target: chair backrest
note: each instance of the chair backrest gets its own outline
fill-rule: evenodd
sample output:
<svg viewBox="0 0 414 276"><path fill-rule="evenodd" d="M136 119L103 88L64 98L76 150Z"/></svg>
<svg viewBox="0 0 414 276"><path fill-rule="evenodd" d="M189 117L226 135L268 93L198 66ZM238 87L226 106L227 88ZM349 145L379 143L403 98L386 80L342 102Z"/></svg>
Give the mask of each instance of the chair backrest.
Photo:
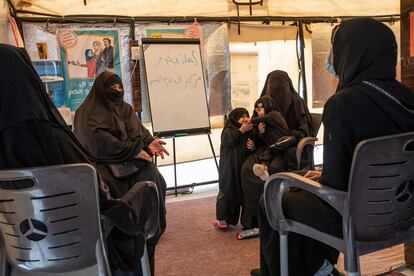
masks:
<svg viewBox="0 0 414 276"><path fill-rule="evenodd" d="M0 171L0 181L17 181L23 179L31 179L34 183L33 187L22 189L0 189L0 231L4 241L8 260L11 266L23 271L57 273L81 270L97 264L96 250L100 245L104 249L101 230L98 198L97 177L94 168L87 164L72 164L25 169L7 170Z"/></svg>
<svg viewBox="0 0 414 276"><path fill-rule="evenodd" d="M322 121L322 114L318 113L310 113L311 117L312 135L314 137L316 137L321 125Z"/></svg>
<svg viewBox="0 0 414 276"><path fill-rule="evenodd" d="M146 220L145 228L146 238L147 240L151 238L156 234L159 229L160 206L160 204L159 193L156 184L152 182L147 182L150 189L151 214L147 221Z"/></svg>
<svg viewBox="0 0 414 276"><path fill-rule="evenodd" d="M349 182L349 215L353 222L356 240L363 241L379 241L393 238L414 224L414 132L388 136L365 140L359 143L355 149Z"/></svg>

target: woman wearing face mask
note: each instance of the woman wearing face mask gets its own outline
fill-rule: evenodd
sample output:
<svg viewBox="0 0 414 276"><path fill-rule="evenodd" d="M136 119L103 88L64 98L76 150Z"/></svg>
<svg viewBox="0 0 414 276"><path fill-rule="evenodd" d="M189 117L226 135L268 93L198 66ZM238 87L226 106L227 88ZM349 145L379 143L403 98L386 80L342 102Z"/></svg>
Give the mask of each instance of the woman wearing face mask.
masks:
<svg viewBox="0 0 414 276"><path fill-rule="evenodd" d="M254 141L250 139L253 126L250 120L248 111L244 108L234 108L229 114L221 135L219 174L219 193L217 197L216 210L216 216L217 220L212 223L219 230L225 230L229 225L237 225L239 221L240 211L242 204L242 197L240 173L241 165L250 152L254 150Z"/></svg>
<svg viewBox="0 0 414 276"><path fill-rule="evenodd" d="M327 101L323 113L324 135L324 150L323 157L324 165L322 173L312 171L304 176L314 179L319 178L319 182L331 188L347 191L354 149L360 141L376 137L414 131L414 93L396 80L397 44L392 30L379 21L369 18L360 18L346 21L340 25L333 37L333 63L335 71L339 78L336 94ZM283 196L282 208L285 216L335 236L342 237L342 218L334 209L317 197L303 190L297 191L286 191ZM337 261L339 253L336 249L315 240L291 232L288 237L289 257L289 275L339 275L333 266ZM280 275L279 242L279 234L270 227L265 214L263 204L261 204L259 217L260 231L260 270L253 270L251 275Z"/></svg>
<svg viewBox="0 0 414 276"><path fill-rule="evenodd" d="M115 197L121 197L136 183L140 181L152 181L156 183L160 197L160 227L158 235L148 241L148 251L151 263L151 270L154 271L154 255L156 243L166 227L165 216L165 200L166 184L162 176L152 162L152 155L164 157L168 153L163 146L165 142L156 138L154 139L146 128L142 124L130 105L123 101L123 88L121 79L116 75L110 72L104 72L97 77L91 90L87 97L75 114L75 133L84 148L95 163L95 167L102 178L108 185L111 193ZM134 241L132 237L122 242L108 243L115 248L112 252L123 252L122 258L113 255L110 259L118 261L110 265L123 271L137 271L139 263L134 253Z"/></svg>

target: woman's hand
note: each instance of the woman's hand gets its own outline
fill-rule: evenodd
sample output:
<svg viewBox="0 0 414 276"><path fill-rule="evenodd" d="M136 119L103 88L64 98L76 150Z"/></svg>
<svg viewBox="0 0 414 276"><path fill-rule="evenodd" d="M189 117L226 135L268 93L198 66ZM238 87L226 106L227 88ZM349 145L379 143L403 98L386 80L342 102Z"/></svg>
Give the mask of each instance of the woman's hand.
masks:
<svg viewBox="0 0 414 276"><path fill-rule="evenodd" d="M255 145L254 141L249 138L248 137L246 145L247 149L251 150L249 151L254 151L255 149Z"/></svg>
<svg viewBox="0 0 414 276"><path fill-rule="evenodd" d="M136 158L145 160L151 162L152 162L152 157L148 155L148 153L141 149L141 151L137 154Z"/></svg>
<svg viewBox="0 0 414 276"><path fill-rule="evenodd" d="M321 177L322 171L310 170L304 175L304 177L315 181L319 179Z"/></svg>
<svg viewBox="0 0 414 276"><path fill-rule="evenodd" d="M253 128L253 125L250 120L245 120L242 124L240 128L239 127L239 131L243 134L249 131Z"/></svg>
<svg viewBox="0 0 414 276"><path fill-rule="evenodd" d="M157 138L156 138L148 145L148 149L150 150L152 154L156 156L160 156L163 160L164 158L164 154L169 155L168 151L162 146L166 144L164 141Z"/></svg>
<svg viewBox="0 0 414 276"><path fill-rule="evenodd" d="M264 134L265 132L265 125L266 127L265 123L259 123L258 125L258 129L260 134Z"/></svg>

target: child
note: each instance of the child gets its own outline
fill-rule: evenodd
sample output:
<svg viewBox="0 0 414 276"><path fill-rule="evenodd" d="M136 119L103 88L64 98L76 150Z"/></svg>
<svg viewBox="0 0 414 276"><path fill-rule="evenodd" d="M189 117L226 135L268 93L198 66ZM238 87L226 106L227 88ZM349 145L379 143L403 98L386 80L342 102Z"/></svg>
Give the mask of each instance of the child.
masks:
<svg viewBox="0 0 414 276"><path fill-rule="evenodd" d="M291 135L286 121L282 113L274 102L270 96L263 96L256 101L254 114L251 122L258 127L259 136L265 145L265 149L260 158L260 163L254 164L253 169L254 174L259 177L265 182L269 176L269 166L271 166L271 170L277 172L284 170L283 149L291 146L296 143L296 138Z"/></svg>
<svg viewBox="0 0 414 276"><path fill-rule="evenodd" d="M212 223L217 229L222 230L228 228L229 224L234 225L238 224L242 199L240 172L241 166L249 152L254 150L254 142L249 137L253 125L250 120L248 111L244 108L234 108L229 114L221 135L220 157L219 168L219 193L217 197L216 210L216 216L217 220Z"/></svg>

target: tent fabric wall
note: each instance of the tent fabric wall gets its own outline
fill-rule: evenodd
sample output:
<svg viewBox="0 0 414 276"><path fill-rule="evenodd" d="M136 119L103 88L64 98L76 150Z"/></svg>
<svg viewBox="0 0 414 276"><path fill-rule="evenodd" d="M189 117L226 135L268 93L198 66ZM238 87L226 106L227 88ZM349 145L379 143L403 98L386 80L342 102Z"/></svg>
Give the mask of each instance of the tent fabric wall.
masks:
<svg viewBox="0 0 414 276"><path fill-rule="evenodd" d="M0 43L9 43L9 22L8 17L9 19L9 13L7 3L5 0L0 0Z"/></svg>
<svg viewBox="0 0 414 276"><path fill-rule="evenodd" d="M188 0L182 1L160 0L155 1L137 0L132 1L128 0L107 1L105 0L86 0L87 4L86 7L81 0L12 0L16 8L25 10L59 15L63 16L68 15L80 15L91 14L135 16L237 16L237 10L235 4L230 0ZM339 0L263 0L263 6L257 5L253 6L253 16L328 16L328 17L347 16L386 15L399 14L400 10L400 0L351 0L347 1ZM246 5L240 8L240 16L249 16L249 9ZM238 0L241 2L250 2L247 0Z"/></svg>

